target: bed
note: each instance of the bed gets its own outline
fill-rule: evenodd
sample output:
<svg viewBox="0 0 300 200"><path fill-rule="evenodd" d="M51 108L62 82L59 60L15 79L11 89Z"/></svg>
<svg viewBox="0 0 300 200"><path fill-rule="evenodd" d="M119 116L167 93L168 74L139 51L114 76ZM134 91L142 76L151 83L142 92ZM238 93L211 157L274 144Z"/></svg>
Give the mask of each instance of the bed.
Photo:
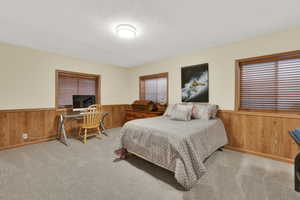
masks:
<svg viewBox="0 0 300 200"><path fill-rule="evenodd" d="M159 166L169 170L175 173L175 178L186 190L190 190L198 181L206 171L203 161L219 148L227 144L227 136L222 122L219 118L208 120L196 119L188 121L180 121L172 120L167 117L161 116L163 117L157 117L130 121L125 124L121 130L120 144L122 148L130 152Z"/></svg>

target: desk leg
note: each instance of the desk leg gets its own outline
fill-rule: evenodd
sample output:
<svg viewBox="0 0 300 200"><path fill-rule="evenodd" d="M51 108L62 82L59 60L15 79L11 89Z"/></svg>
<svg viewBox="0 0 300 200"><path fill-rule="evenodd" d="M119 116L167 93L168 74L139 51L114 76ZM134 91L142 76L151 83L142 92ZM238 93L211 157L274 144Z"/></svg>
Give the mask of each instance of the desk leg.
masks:
<svg viewBox="0 0 300 200"><path fill-rule="evenodd" d="M102 118L101 122L100 123L100 127L102 134L106 135L107 137L106 129L104 125L104 120L107 115L108 117L108 113L106 113Z"/></svg>
<svg viewBox="0 0 300 200"><path fill-rule="evenodd" d="M65 128L64 123L64 118L61 114L60 117L60 142L61 142L67 146L69 146L69 142L68 144Z"/></svg>

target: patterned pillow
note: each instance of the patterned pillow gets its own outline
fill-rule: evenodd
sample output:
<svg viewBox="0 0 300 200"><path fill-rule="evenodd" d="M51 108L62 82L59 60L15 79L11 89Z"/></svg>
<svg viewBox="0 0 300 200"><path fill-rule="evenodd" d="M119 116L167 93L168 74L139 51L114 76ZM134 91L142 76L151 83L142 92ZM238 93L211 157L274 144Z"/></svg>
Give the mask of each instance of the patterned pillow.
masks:
<svg viewBox="0 0 300 200"><path fill-rule="evenodd" d="M192 118L197 119L203 119L207 120L216 118L216 114L217 114L218 107L217 105L209 104L194 104L192 112Z"/></svg>

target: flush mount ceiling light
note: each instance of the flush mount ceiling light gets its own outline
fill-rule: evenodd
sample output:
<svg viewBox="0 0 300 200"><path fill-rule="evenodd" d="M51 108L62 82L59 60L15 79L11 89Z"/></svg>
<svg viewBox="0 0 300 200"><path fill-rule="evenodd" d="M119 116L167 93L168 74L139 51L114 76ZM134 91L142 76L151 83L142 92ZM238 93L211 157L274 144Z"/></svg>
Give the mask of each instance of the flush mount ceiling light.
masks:
<svg viewBox="0 0 300 200"><path fill-rule="evenodd" d="M133 26L129 24L122 24L118 25L115 29L116 29L116 34L121 38L128 39L132 39L136 37L136 28Z"/></svg>

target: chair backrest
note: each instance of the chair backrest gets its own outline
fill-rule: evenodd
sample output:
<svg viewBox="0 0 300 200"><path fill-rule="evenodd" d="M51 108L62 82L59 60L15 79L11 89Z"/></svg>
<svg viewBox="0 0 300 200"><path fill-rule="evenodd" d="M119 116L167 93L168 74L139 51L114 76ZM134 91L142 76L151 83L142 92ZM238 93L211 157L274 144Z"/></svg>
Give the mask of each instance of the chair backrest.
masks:
<svg viewBox="0 0 300 200"><path fill-rule="evenodd" d="M83 125L86 126L96 126L94 127L100 126L101 114L100 112L95 109L91 109L86 112L85 113L83 117Z"/></svg>
<svg viewBox="0 0 300 200"><path fill-rule="evenodd" d="M97 112L101 112L101 105L99 104L95 104L90 106L89 105L88 110L96 110Z"/></svg>

